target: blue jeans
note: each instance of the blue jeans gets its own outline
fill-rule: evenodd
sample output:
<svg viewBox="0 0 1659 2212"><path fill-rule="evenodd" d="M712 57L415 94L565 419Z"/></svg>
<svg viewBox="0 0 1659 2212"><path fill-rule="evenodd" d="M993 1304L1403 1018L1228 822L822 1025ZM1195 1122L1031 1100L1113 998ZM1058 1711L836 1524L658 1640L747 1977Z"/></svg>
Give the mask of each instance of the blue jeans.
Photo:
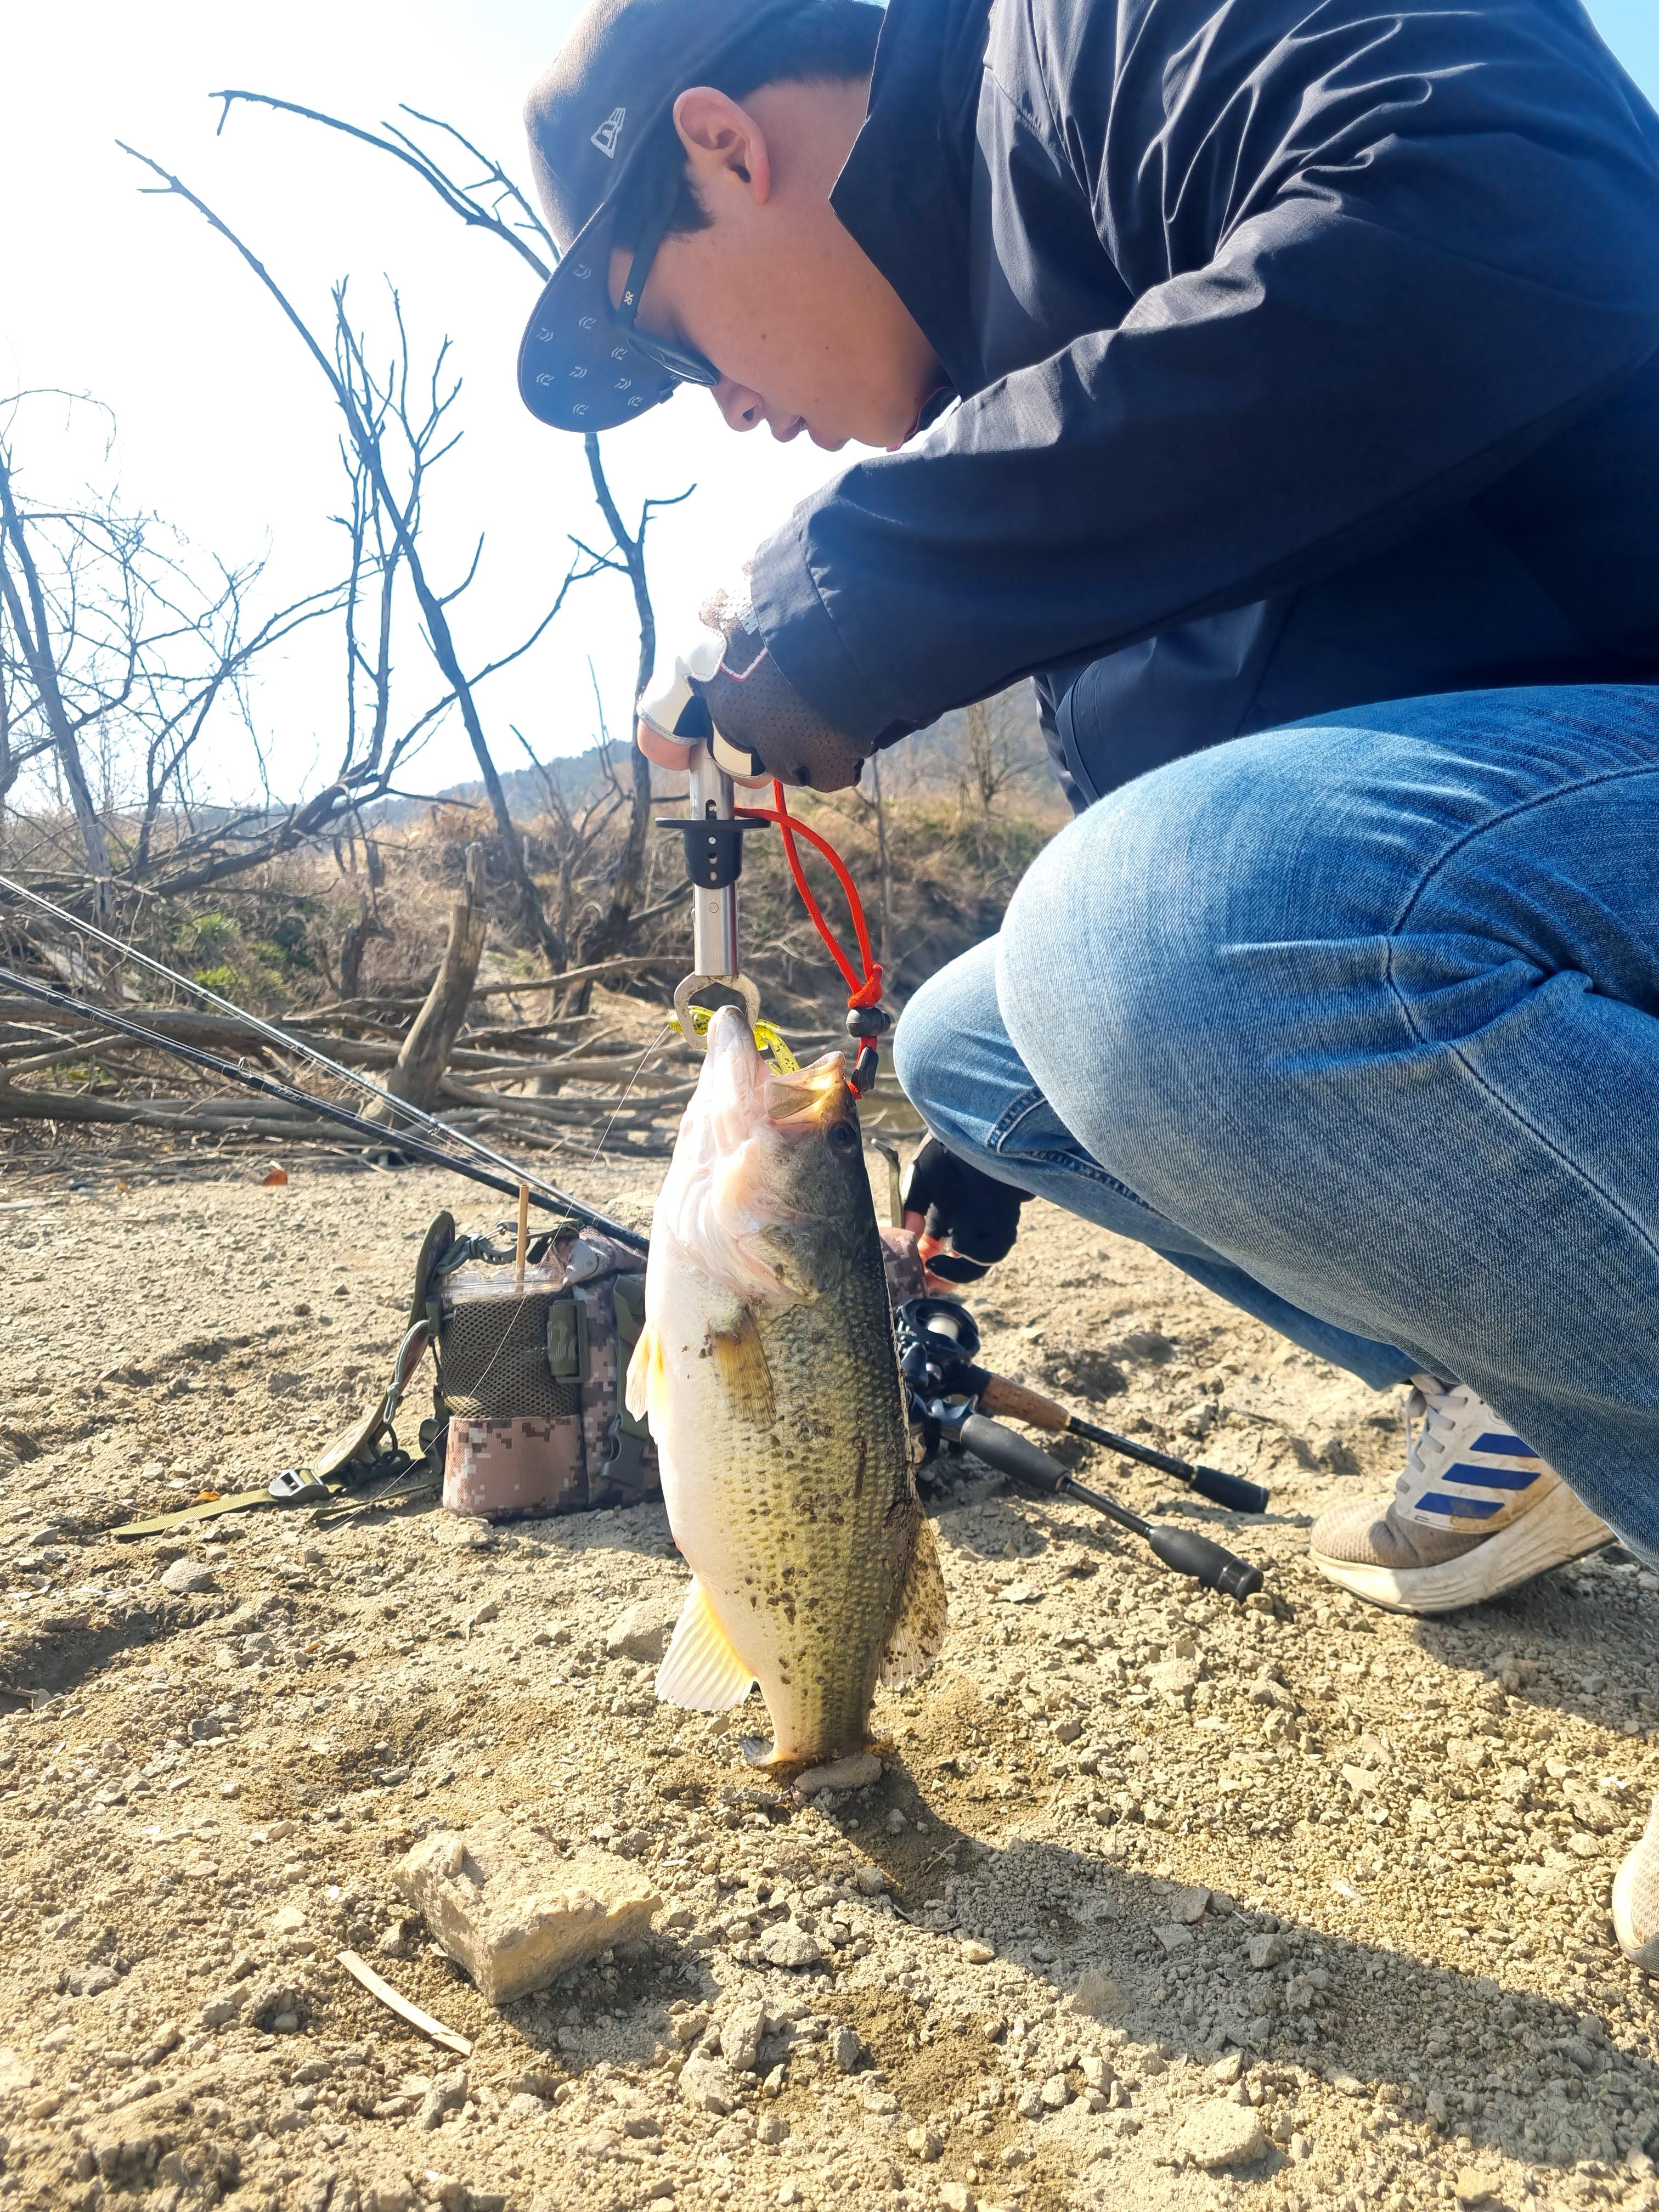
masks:
<svg viewBox="0 0 1659 2212"><path fill-rule="evenodd" d="M1420 1370L1473 1386L1647 1559L1659 1552L1659 687L1577 686L1450 695L1354 709L1229 743L1161 768L1101 799L1047 847L1016 891L1000 936L941 970L909 1003L894 1042L900 1080L938 1137L975 1164L1158 1250L1209 1289L1379 1389Z"/></svg>

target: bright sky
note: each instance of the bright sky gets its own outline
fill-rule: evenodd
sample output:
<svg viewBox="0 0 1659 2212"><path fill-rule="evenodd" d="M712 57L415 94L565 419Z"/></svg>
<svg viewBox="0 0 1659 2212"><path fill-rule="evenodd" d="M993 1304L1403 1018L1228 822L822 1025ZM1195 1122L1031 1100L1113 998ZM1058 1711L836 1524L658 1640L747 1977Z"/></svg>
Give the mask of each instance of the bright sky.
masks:
<svg viewBox="0 0 1659 2212"><path fill-rule="evenodd" d="M220 138L210 91L225 85L270 91L371 125L404 103L446 117L522 174L520 103L578 11L574 0L288 0L277 9L226 6L223 0L0 0L0 189L7 212L0 295L0 391L41 384L90 391L114 408L120 434L112 465L129 501L155 507L228 561L270 552L273 591L298 593L337 564L336 434L325 386L252 278L182 203L141 197L139 173L112 143L120 136L178 173L228 219L320 326L332 278L349 274L360 311L378 311L383 271L399 285L418 342L453 337L465 440L434 482L430 557L439 575L459 573L480 531L487 537L480 579L455 616L463 648L475 663L502 649L545 608L568 562L567 533L599 530L578 441L540 428L521 408L512 377L517 338L534 295L531 273L493 240L464 231L416 180L382 159L295 120L238 109ZM643 495L698 491L653 527L652 571L660 629L672 642L701 600L837 461L807 447L726 432L704 394L688 392L604 442L612 482L630 518ZM613 729L627 725L636 647L626 585L607 578L585 586L535 656L484 696L503 767L518 763L505 723L520 720L544 755L580 749L594 733L586 660L592 656ZM337 647L270 672L261 708L276 737L279 787L291 790L337 743ZM19 424L18 456L36 493L66 495L99 455L63 441L61 413L37 410ZM1659 11L1653 0L1590 0L1595 21L1650 97L1659 100ZM430 747L417 777L429 790L471 774L471 758L458 726Z"/></svg>

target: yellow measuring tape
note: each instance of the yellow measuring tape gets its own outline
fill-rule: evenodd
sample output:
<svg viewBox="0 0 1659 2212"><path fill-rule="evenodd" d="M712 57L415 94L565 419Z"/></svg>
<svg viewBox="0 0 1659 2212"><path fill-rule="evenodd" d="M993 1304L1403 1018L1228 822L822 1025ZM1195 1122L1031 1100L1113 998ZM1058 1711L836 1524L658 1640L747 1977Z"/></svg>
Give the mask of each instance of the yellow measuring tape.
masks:
<svg viewBox="0 0 1659 2212"><path fill-rule="evenodd" d="M769 1056L772 1066L778 1072L785 1074L799 1072L799 1064L778 1029L768 1022L761 1021L754 1024L753 1035L757 1047L764 1056ZM706 1035L711 1018L711 1011L699 1006L692 1008L693 1028L699 1037ZM670 1026L678 1032L682 1030L678 1018L670 1017Z"/></svg>

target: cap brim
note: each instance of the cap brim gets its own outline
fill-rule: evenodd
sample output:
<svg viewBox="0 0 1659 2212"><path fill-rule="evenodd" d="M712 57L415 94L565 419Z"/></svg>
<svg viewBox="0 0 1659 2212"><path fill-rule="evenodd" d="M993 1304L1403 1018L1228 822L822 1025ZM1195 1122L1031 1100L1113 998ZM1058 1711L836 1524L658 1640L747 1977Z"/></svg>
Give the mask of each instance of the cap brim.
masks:
<svg viewBox="0 0 1659 2212"><path fill-rule="evenodd" d="M678 380L634 348L614 319L610 299L609 272L616 209L614 198L603 203L571 243L542 293L521 341L518 367L520 392L532 414L550 426L583 433L604 430L629 421L671 396Z"/></svg>

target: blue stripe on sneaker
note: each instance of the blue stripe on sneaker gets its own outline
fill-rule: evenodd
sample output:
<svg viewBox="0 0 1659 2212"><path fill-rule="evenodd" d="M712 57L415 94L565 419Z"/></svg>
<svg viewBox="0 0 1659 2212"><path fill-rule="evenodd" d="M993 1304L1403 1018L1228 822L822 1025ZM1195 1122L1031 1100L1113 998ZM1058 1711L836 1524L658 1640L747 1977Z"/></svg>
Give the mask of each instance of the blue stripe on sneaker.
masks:
<svg viewBox="0 0 1659 2212"><path fill-rule="evenodd" d="M1517 1492L1523 1490L1540 1479L1542 1470L1539 1466L1523 1469L1485 1467L1461 1462L1443 1470L1443 1480L1465 1482L1479 1487Z"/></svg>
<svg viewBox="0 0 1659 2212"><path fill-rule="evenodd" d="M1414 1502L1413 1510L1418 1513L1428 1512L1455 1518L1477 1520L1492 1516L1504 1509L1499 1502L1458 1498L1431 1492Z"/></svg>
<svg viewBox="0 0 1659 2212"><path fill-rule="evenodd" d="M1510 1456L1538 1457L1530 1446L1516 1436L1500 1432L1486 1432L1479 1437L1469 1448L1473 1451Z"/></svg>

